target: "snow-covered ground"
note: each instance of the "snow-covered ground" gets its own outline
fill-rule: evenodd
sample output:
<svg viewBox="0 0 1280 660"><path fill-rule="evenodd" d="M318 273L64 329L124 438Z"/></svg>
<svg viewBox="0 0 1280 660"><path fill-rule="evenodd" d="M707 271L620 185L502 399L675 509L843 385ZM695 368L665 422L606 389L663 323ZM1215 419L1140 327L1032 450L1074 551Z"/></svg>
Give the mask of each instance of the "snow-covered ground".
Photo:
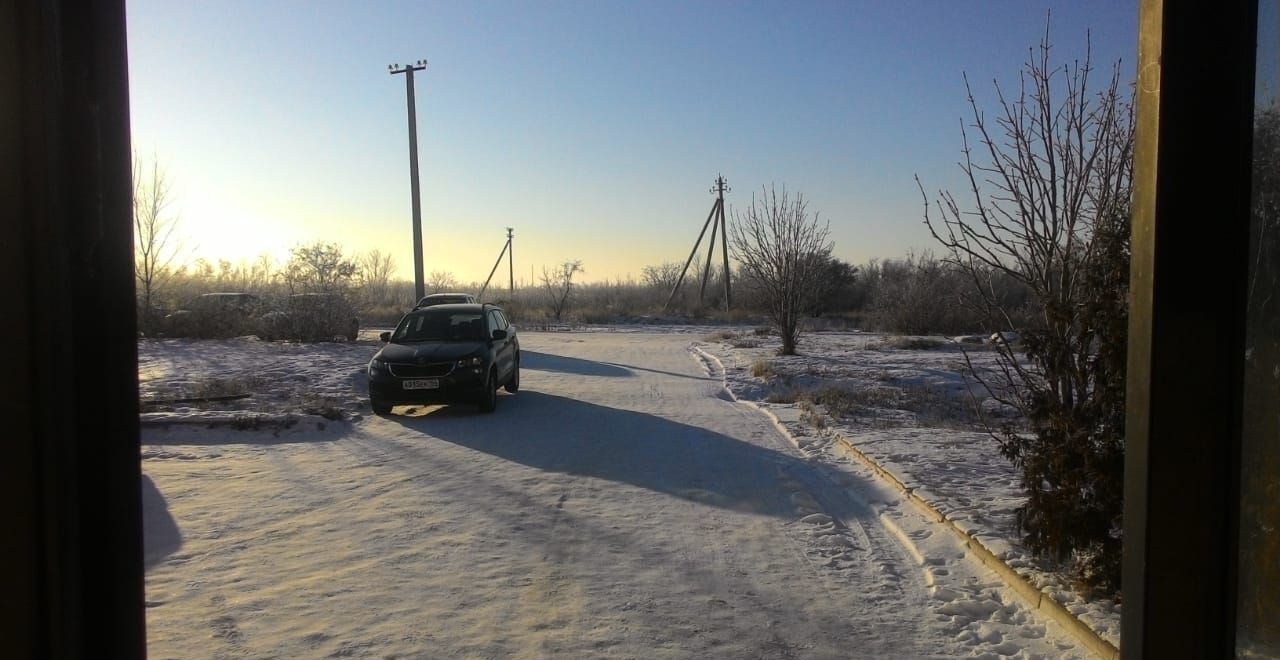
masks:
<svg viewBox="0 0 1280 660"><path fill-rule="evenodd" d="M855 460L818 449L818 437L784 432L757 411L731 400L718 370L691 349L689 333L524 332L522 392L500 397L497 413L481 416L470 406L400 407L392 417L371 416L364 398L363 366L378 344L275 345L250 339L142 341L138 351L144 408L143 450L149 656L156 657L551 657L586 658L1085 657L1070 637L1029 609L951 535ZM174 403L179 399L243 396L209 403ZM738 349L711 347L731 364ZM730 365L729 387L740 389Z"/></svg>
<svg viewBox="0 0 1280 660"><path fill-rule="evenodd" d="M984 405L984 410L998 422L1001 410L972 379L965 379L965 356L960 344L942 337L897 337L868 333L823 332L803 335L799 356L776 356L780 341L774 336L738 331L721 331L708 335L700 345L724 365L726 385L736 396L795 419L792 431L816 437L806 455L821 456L832 452L829 439L815 429L813 415L801 415L805 402L789 402L803 392L835 387L850 394L837 400L846 405L834 411L818 405L821 418L816 424L842 436L934 506L1018 572L1046 592L1113 645L1119 646L1119 604L1107 598L1087 599L1058 574L1034 560L1018 540L1014 510L1023 502L1017 470L999 453L998 446L973 413L973 396ZM994 353L981 345L964 344L975 369L994 369Z"/></svg>

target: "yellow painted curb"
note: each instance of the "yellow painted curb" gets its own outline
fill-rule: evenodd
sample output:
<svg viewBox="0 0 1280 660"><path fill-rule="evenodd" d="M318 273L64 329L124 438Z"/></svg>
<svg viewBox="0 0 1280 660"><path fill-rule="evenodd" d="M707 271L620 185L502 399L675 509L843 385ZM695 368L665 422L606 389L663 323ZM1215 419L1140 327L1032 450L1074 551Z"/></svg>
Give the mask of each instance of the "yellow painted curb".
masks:
<svg viewBox="0 0 1280 660"><path fill-rule="evenodd" d="M871 470L898 490L928 516L943 524L961 539L964 544L980 561L994 572L1031 607L1056 623L1097 656L1106 660L1120 660L1120 651L1116 646L1104 639L1091 628L1049 595L1041 590L998 557L979 540L965 531L929 502L917 494L894 474L867 455L841 434L833 430L827 430L829 434L843 447L852 453ZM727 370L720 359L691 343L690 347L705 357L716 362L720 367L723 387L735 401L745 404L764 414L784 433L791 435L776 415L750 401L738 399L727 386Z"/></svg>
<svg viewBox="0 0 1280 660"><path fill-rule="evenodd" d="M1050 596L1042 591L998 557L979 540L963 530L943 513L908 487L898 478L867 455L841 434L832 431L831 436L844 448L853 454L874 472L890 483L927 515L942 523L962 540L965 545L980 561L994 572L1031 607L1055 622L1096 655L1107 660L1119 660L1120 654L1119 649L1099 635L1091 628Z"/></svg>

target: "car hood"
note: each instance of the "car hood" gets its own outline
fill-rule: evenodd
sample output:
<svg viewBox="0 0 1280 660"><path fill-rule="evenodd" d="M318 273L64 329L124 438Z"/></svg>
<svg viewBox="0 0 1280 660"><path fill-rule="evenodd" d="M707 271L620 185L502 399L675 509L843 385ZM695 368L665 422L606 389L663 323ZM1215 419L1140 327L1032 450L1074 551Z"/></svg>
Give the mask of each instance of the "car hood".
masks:
<svg viewBox="0 0 1280 660"><path fill-rule="evenodd" d="M398 363L431 363L453 361L472 355L482 350L484 342L471 342L452 341L448 342L428 342L401 344L389 343L382 348L375 357L387 362Z"/></svg>

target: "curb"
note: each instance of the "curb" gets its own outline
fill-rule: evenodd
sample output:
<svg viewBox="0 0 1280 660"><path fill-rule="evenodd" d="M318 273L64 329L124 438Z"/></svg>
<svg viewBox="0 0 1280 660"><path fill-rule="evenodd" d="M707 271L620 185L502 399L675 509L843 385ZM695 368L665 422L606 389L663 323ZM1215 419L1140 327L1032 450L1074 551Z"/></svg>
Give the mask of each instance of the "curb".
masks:
<svg viewBox="0 0 1280 660"><path fill-rule="evenodd" d="M1048 594L1042 591L997 556L978 539L962 529L944 513L916 493L896 476L863 452L839 432L828 430L828 434L844 449L850 452L879 477L890 484L926 515L950 529L981 563L993 571L1032 608L1056 623L1097 656L1109 660L1120 660L1119 648L1102 637ZM691 348L705 358L720 366L723 387L734 401L745 404L767 416L775 426L790 436L779 418L770 411L757 405L753 402L739 399L727 386L727 370L720 359L691 343Z"/></svg>

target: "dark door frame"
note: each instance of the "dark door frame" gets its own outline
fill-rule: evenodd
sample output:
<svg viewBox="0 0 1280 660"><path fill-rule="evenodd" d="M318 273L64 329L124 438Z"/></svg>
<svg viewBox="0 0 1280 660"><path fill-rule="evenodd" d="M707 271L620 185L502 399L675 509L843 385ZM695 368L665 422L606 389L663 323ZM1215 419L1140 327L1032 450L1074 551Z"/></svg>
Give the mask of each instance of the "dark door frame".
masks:
<svg viewBox="0 0 1280 660"><path fill-rule="evenodd" d="M1208 3L1166 0L1141 0L1131 275L1132 299L1128 366L1122 626L1122 655L1127 658L1233 657L1241 402L1250 208L1251 152L1257 11L1256 2Z"/></svg>
<svg viewBox="0 0 1280 660"><path fill-rule="evenodd" d="M6 507L4 534L0 534L0 648L13 657L145 657L135 335L133 307L130 149L124 1L0 0L0 197L7 232L0 246L0 308L7 310L0 335L13 367L0 387L0 417L11 430L0 466L0 500ZM1182 0L1141 0L1137 146L1125 527L1123 656L1135 658L1214 657L1233 655L1237 494L1245 271L1256 11L1254 2L1206 4Z"/></svg>

